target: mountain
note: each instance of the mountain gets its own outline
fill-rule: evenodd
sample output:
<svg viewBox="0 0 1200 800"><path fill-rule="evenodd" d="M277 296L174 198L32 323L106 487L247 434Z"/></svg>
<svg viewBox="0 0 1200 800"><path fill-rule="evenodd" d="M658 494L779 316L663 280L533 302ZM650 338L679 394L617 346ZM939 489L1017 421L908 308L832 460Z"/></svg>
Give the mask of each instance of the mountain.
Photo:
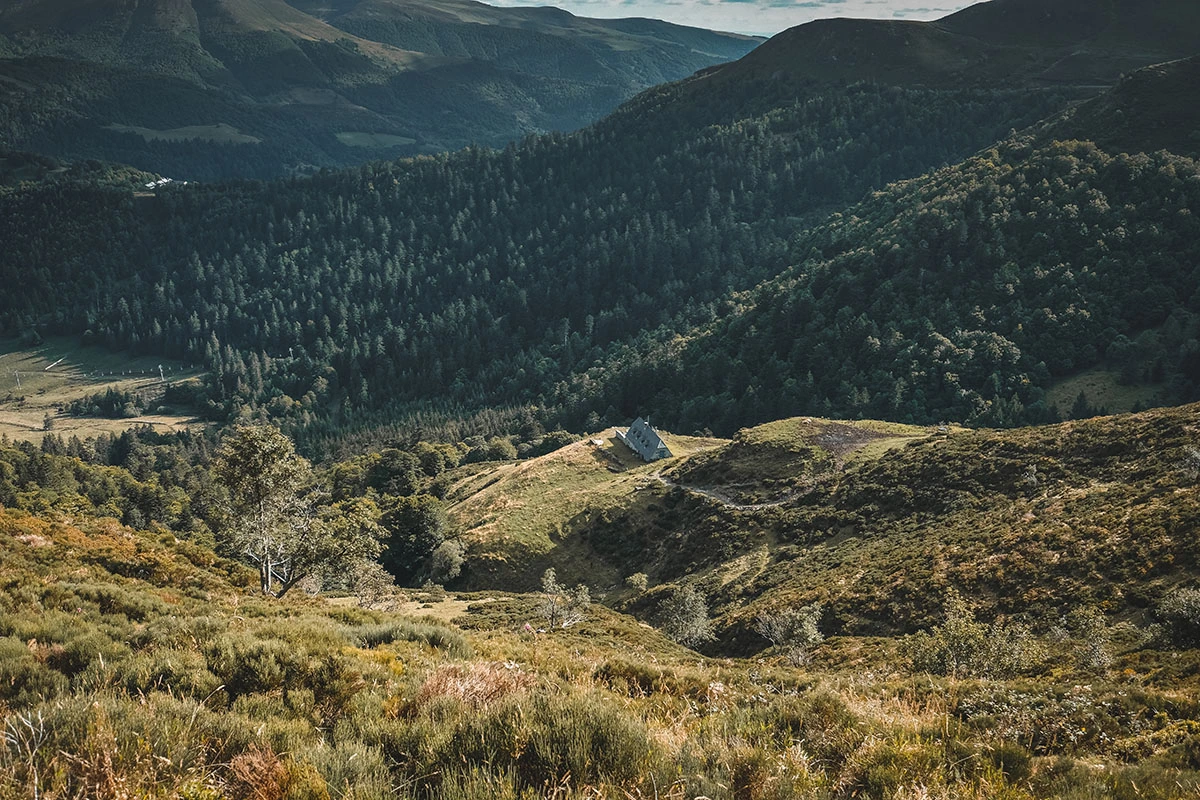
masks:
<svg viewBox="0 0 1200 800"><path fill-rule="evenodd" d="M840 92L857 85L933 91L1020 91L1030 98L1046 93L1041 102L1061 105L1089 99L1118 83L1122 75L1149 65L1195 56L1200 17L1193 4L1176 0L1096 3L1066 0L1032 3L1021 0L992 0L932 22L835 18L820 20L783 31L737 61L708 68L685 80L648 89L597 124L615 136L638 137L638 127L689 130L749 118L810 101L813 96Z"/></svg>
<svg viewBox="0 0 1200 800"><path fill-rule="evenodd" d="M211 371L192 405L218 420L256 409L283 424L309 454L329 456L351 435L379 442L412 434L406 427L487 413L490 436L532 407L541 423L591 431L647 412L675 431L729 434L743 426L806 412L927 424L945 420L1005 426L1192 400L1197 396L1195 264L1195 161L1170 152L1123 154L1080 142L1057 143L1044 126L1074 119L1072 136L1101 139L1115 129L1121 88L1064 118L1068 97L1051 91L814 84L801 95L755 111L760 98L722 107L732 116L718 123L643 110L681 86L648 92L606 120L576 134L541 137L496 152L478 149L297 180L129 191L52 174L1 193L0 236L6 241L0 321L11 336L66 335L204 365ZM1166 98L1195 95L1186 61L1152 82ZM1168 114L1176 105L1160 101L1139 114Z"/></svg>
<svg viewBox="0 0 1200 800"><path fill-rule="evenodd" d="M1106 93L958 164L886 188L794 237L787 257L793 266L735 300L727 317L655 343L622 350L575 382L589 397L583 408L601 407L607 398L650 410L681 430L717 430L800 412L857 414L905 421L970 420L997 425L1062 418L1105 408L1115 411L1200 396L1196 341L1200 332L1194 269L1196 161L1184 154L1196 152L1196 61L1190 59L1140 70Z"/></svg>
<svg viewBox="0 0 1200 800"><path fill-rule="evenodd" d="M759 40L646 20L590 20L550 9L500 9L469 2L364 2L320 8L276 0L25 0L0 10L0 101L6 113L5 144L65 158L103 158L192 179L277 174L284 170L357 163L378 157L456 148L471 143L498 145L532 132L583 127L641 89L747 53Z"/></svg>
<svg viewBox="0 0 1200 800"><path fill-rule="evenodd" d="M1196 342L1200 324L1195 270L1197 223L1188 211L1197 201L1197 161L1163 152L1150 155L1110 155L1087 143L1053 143L1035 148L1019 138L951 168L891 187L801 236L791 251L795 266L743 296L727 317L645 350L622 352L578 381L593 409L609 398L630 398L687 431L701 426L724 432L736 421L767 420L784 413L841 411L904 421L968 420L993 425L1082 414L1108 402L1096 392L1078 408L1068 408L1076 397L1050 397L1056 384L1089 371L1103 371L1108 393L1122 385L1147 387L1140 404L1195 398L1200 392Z"/></svg>
<svg viewBox="0 0 1200 800"><path fill-rule="evenodd" d="M823 80L843 82L865 80L904 85L957 86L1026 86L1030 87L1111 85L1124 72L1193 54L1200 31L1200 12L1186 0L1107 0L1098 3L1087 0L989 0L933 22L842 19L821 20L789 29L738 62L705 71L705 79L715 83L737 82L763 78L779 81Z"/></svg>
<svg viewBox="0 0 1200 800"><path fill-rule="evenodd" d="M530 405L561 411L582 398L561 393L576 379L621 348L728 314L729 297L781 272L789 237L866 192L957 159L1062 107L1060 97L988 90L944 91L856 87L727 125L697 128L648 127L628 137L602 125L570 136L542 137L499 152L473 149L446 156L388 163L296 181L163 188L132 193L64 180L22 185L0 196L0 237L9 243L1 267L16 288L2 297L3 328L10 335L87 334L112 347L163 353L211 366L212 381L196 404L219 417L244 404L276 403L305 447L326 446L330 434L393 424L432 404L441 412ZM609 395L571 424L581 426L591 410L617 421L653 387L647 384L623 399Z"/></svg>

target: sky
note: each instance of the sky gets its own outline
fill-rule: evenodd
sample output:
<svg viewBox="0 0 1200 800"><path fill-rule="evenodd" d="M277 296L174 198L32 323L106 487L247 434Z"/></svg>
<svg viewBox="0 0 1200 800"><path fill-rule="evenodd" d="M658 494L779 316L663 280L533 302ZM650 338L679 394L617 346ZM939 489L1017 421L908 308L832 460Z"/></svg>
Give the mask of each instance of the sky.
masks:
<svg viewBox="0 0 1200 800"><path fill-rule="evenodd" d="M650 17L692 26L757 35L771 35L787 28L820 18L839 17L922 20L937 19L972 4L970 0L813 0L550 0L544 3L528 0L484 0L493 5L506 6L554 5L580 16L609 18L618 17Z"/></svg>

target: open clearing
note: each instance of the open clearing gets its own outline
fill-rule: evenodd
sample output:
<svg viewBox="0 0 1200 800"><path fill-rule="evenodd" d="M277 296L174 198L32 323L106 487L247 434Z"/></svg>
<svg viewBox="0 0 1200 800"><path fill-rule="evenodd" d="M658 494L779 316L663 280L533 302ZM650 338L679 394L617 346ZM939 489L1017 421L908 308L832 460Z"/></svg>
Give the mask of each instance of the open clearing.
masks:
<svg viewBox="0 0 1200 800"><path fill-rule="evenodd" d="M416 140L412 138L390 134L359 132L342 132L336 134L336 138L344 145L352 147L375 148L382 148L404 146L415 144Z"/></svg>
<svg viewBox="0 0 1200 800"><path fill-rule="evenodd" d="M0 433L11 439L40 442L45 432L43 425L47 414L52 418L52 432L67 437L74 435L84 438L102 433L120 432L134 426L150 425L159 430L178 430L200 424L192 418L168 412L123 419L66 416L59 409L68 403L113 388L124 392L157 394L164 388L158 367L162 366L167 385L196 379L203 373L199 368L149 355L141 356L81 345L75 339L61 338L48 340L36 346L23 345L14 340L0 340Z"/></svg>
<svg viewBox="0 0 1200 800"><path fill-rule="evenodd" d="M242 133L236 128L225 123L218 123L211 125L196 125L164 130L159 130L135 126L112 124L105 127L109 130L137 134L147 141L157 141L180 142L191 140L200 140L218 143L237 144L258 144L262 142L260 138Z"/></svg>
<svg viewBox="0 0 1200 800"><path fill-rule="evenodd" d="M1056 405L1064 419L1068 418L1072 407L1080 392L1084 392L1090 405L1098 409L1102 408L1110 414L1125 413L1131 411L1137 403L1144 407L1151 407L1167 404L1170 398L1163 398L1166 387L1161 385L1120 385L1118 373L1101 369L1092 369L1062 380L1049 389L1046 396L1047 403Z"/></svg>
<svg viewBox="0 0 1200 800"><path fill-rule="evenodd" d="M727 440L677 436L660 431L674 457L647 465L616 439L613 427L549 454L527 461L506 463L486 470L473 470L451 487L449 514L470 547L473 568L479 571L512 570L514 559L542 559L554 550L578 548L578 560L572 569L564 568L560 576L572 583L588 577L590 582L601 583L619 581L619 576L605 574L610 568L588 559L586 551L570 533L594 515L626 507L641 490L657 485L653 474L691 455L721 447Z"/></svg>

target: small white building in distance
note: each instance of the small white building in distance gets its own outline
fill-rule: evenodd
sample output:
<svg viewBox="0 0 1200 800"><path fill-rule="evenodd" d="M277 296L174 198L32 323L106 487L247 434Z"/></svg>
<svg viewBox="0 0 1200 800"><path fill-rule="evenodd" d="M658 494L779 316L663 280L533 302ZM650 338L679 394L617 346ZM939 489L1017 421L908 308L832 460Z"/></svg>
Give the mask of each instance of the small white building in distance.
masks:
<svg viewBox="0 0 1200 800"><path fill-rule="evenodd" d="M650 462L670 457L672 453L656 430L651 426L648 419L644 419L639 417L626 432L616 429L616 437L645 461Z"/></svg>

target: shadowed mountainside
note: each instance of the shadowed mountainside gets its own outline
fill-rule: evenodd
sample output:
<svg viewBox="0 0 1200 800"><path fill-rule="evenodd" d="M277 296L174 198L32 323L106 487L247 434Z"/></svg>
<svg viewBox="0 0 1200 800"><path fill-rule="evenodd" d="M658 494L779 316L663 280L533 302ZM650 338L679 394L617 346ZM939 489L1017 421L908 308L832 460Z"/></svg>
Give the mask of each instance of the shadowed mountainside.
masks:
<svg viewBox="0 0 1200 800"><path fill-rule="evenodd" d="M1125 71L1172 59L1195 55L1200 37L1200 12L1193 3L1179 0L1104 0L991 0L933 22L842 19L821 20L786 30L740 61L705 72L714 82L739 81L770 76L773 80L872 81L901 85L960 86L1025 85L1031 87L1111 84Z"/></svg>
<svg viewBox="0 0 1200 800"><path fill-rule="evenodd" d="M0 10L0 107L6 111L5 144L63 157L99 158L190 178L257 176L458 147L471 143L498 145L532 132L583 127L647 86L687 76L699 68L741 56L758 43L756 39L645 20L594 21L551 9L501 9L468 2L365 2L311 9L279 0L24 0Z"/></svg>

